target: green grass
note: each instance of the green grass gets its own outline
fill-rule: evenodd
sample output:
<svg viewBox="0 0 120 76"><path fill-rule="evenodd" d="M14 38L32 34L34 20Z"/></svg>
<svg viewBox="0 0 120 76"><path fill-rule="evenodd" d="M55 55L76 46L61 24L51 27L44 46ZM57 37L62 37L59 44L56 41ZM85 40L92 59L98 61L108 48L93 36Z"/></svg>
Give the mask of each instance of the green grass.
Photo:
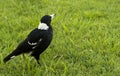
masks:
<svg viewBox="0 0 120 76"><path fill-rule="evenodd" d="M120 1L118 0L0 0L0 76L120 76ZM42 66L40 68L37 64L35 60L28 55L26 54L24 59L22 55L15 58L6 64L3 63L3 58L7 55L14 49L17 47L18 43L22 41L29 33L32 29L38 26L40 18L44 15L47 14L53 14L51 13L56 13L56 17L53 19L52 24L54 31L54 35L53 40L51 44L47 50L42 54L41 55L40 61Z"/></svg>

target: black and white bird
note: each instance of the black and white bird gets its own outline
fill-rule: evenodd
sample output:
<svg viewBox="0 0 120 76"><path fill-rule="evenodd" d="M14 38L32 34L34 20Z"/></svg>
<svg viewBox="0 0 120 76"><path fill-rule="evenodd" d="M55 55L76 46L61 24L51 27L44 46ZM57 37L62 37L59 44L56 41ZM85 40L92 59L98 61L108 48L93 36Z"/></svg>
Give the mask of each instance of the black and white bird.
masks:
<svg viewBox="0 0 120 76"><path fill-rule="evenodd" d="M53 32L51 25L51 21L55 15L56 14L51 14L53 15L46 15L41 18L38 28L36 28L32 31L30 33L24 41L22 41L14 51L4 58L3 62L4 60L4 64L5 63L16 56L20 55L21 54L27 53L31 53L31 57L32 55L36 60L38 64L40 64L39 59L40 54L44 51L45 51L47 47L48 47L52 40Z"/></svg>

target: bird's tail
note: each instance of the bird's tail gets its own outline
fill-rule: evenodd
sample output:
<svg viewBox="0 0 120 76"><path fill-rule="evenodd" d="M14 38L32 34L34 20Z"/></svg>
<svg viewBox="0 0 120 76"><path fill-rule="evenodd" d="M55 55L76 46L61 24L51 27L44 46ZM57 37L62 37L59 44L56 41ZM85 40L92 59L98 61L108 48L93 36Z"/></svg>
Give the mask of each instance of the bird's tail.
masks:
<svg viewBox="0 0 120 76"><path fill-rule="evenodd" d="M4 58L3 62L4 60L4 64L5 63L10 60L13 56L12 53L10 54Z"/></svg>
<svg viewBox="0 0 120 76"><path fill-rule="evenodd" d="M9 60L22 53L18 50L15 50L7 56L5 57L3 61L4 61L4 63L8 62Z"/></svg>

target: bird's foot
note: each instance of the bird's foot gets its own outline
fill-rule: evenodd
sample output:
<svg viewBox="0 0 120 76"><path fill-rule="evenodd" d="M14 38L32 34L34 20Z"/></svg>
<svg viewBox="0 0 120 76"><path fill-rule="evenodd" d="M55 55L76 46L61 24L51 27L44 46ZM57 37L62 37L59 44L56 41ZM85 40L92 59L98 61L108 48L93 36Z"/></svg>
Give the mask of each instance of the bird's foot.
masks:
<svg viewBox="0 0 120 76"><path fill-rule="evenodd" d="M41 65L38 59L37 61L38 65L41 66Z"/></svg>

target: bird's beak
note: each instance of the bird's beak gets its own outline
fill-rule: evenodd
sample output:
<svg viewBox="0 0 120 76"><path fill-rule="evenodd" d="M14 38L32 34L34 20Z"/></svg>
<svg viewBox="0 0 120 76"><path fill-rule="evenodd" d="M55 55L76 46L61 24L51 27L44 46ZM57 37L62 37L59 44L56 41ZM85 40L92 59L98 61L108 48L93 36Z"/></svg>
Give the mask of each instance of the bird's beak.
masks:
<svg viewBox="0 0 120 76"><path fill-rule="evenodd" d="M54 18L55 14L51 14L53 15L50 15L52 19Z"/></svg>

